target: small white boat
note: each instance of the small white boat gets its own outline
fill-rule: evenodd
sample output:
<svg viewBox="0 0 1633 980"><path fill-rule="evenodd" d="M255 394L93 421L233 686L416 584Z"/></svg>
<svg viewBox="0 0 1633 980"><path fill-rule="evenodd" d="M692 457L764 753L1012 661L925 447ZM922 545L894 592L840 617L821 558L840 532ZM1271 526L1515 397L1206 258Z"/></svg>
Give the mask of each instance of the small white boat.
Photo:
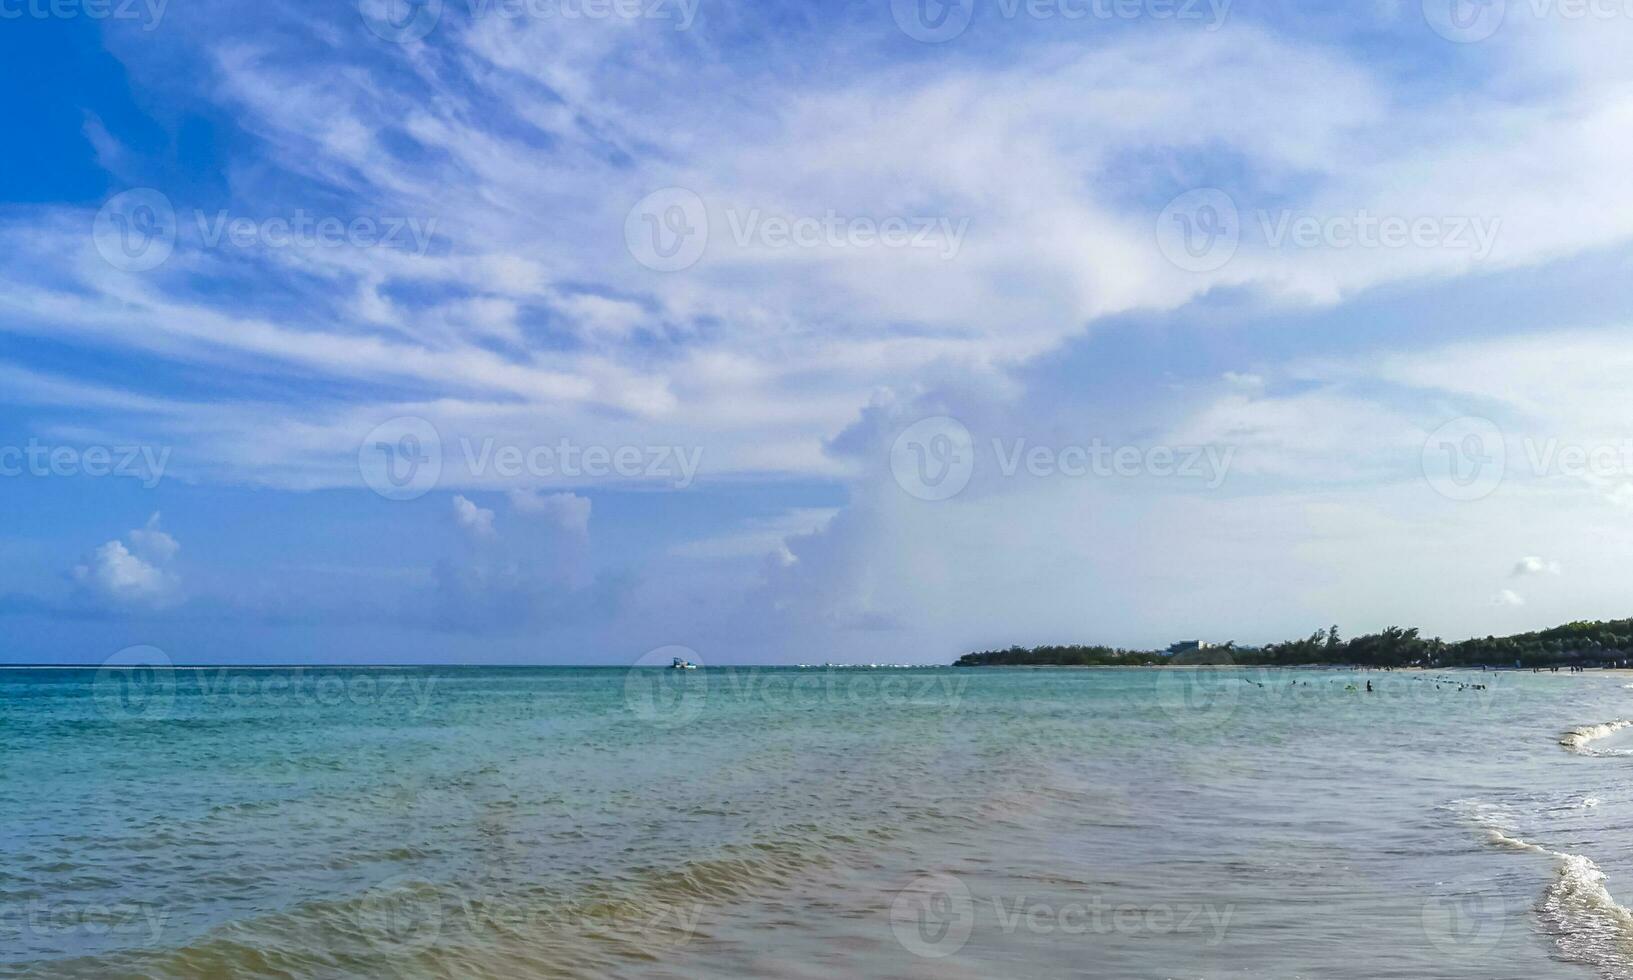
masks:
<svg viewBox="0 0 1633 980"><path fill-rule="evenodd" d="M693 670L698 669L698 665L679 657L675 657L672 662L669 669L686 670Z"/></svg>

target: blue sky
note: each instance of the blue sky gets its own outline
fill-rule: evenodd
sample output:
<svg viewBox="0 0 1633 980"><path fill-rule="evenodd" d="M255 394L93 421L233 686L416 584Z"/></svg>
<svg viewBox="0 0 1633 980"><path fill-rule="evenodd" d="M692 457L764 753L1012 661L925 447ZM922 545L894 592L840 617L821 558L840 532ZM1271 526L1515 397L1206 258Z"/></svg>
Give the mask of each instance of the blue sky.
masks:
<svg viewBox="0 0 1633 980"><path fill-rule="evenodd" d="M1624 175L1633 105L1633 15L1620 4L1444 0L1324 6L1279 0L932 0L732 4L698 0L461 0L268 5L0 2L0 69L13 93L0 175L0 661L92 663L147 643L179 662L627 662L674 643L706 662L939 661L991 644L1081 641L1155 647L1186 636L1259 643L1338 623L1346 633L1408 623L1450 637L1633 614L1619 557L1633 541L1633 418L1626 406L1633 194Z"/></svg>

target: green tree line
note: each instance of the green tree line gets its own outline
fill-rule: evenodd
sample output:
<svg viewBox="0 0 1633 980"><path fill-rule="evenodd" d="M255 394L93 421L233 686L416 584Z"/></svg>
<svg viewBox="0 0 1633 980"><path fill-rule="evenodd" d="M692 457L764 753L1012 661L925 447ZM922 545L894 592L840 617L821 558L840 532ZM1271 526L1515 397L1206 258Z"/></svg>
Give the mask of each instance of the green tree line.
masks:
<svg viewBox="0 0 1633 980"><path fill-rule="evenodd" d="M1335 625L1304 638L1256 647L1228 643L1172 656L1164 651L1140 651L1097 645L1053 645L1028 648L1018 646L966 654L955 663L959 666L1142 666L1179 663L1192 664L1223 663L1271 666L1327 664L1403 667L1491 666L1495 667L1610 666L1633 662L1633 619L1603 621L1579 621L1535 632L1452 641L1422 637L1418 628L1389 627L1381 632L1343 639Z"/></svg>

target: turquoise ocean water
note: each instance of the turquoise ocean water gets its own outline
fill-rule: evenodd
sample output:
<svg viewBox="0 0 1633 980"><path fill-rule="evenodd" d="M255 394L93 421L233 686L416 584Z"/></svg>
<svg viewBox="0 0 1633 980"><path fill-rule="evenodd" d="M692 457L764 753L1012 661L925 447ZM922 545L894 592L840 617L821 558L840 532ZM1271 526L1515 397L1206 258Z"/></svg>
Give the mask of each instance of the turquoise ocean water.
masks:
<svg viewBox="0 0 1633 980"><path fill-rule="evenodd" d="M0 976L197 976L1385 978L1633 977L1633 918L1616 900L1633 897L1633 767L1615 722L1633 717L1628 678L1607 675L1216 670L796 669L312 669L0 670Z"/></svg>

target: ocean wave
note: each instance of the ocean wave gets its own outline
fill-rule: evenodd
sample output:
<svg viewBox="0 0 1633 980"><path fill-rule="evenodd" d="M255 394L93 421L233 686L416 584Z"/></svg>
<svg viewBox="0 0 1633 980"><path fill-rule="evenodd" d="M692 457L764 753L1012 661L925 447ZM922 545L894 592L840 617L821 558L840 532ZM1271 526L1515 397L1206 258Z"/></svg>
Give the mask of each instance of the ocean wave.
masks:
<svg viewBox="0 0 1633 980"><path fill-rule="evenodd" d="M1554 936L1556 944L1566 958L1598 968L1603 976L1620 979L1633 977L1633 960L1626 951L1633 945L1633 911L1617 902L1606 887L1606 876L1593 861L1582 855L1555 852L1559 865L1556 880L1548 889L1539 907L1539 914Z"/></svg>
<svg viewBox="0 0 1633 980"><path fill-rule="evenodd" d="M1572 729L1561 736L1560 744L1573 752L1584 755L1618 755L1629 754L1627 750L1597 750L1589 747L1591 743L1606 737L1632 725L1633 721L1624 719Z"/></svg>
<svg viewBox="0 0 1633 980"><path fill-rule="evenodd" d="M712 916L729 906L784 892L808 875L844 867L866 867L889 830L866 836L838 833L810 824L785 828L786 836L721 846L715 854L666 867L632 868L605 874L578 887L561 889L505 876L500 868L477 880L427 882L412 875L393 876L358 894L307 901L281 910L232 921L182 945L163 949L125 949L53 963L71 974L187 978L236 975L368 975L605 977L672 960L695 939L706 940Z"/></svg>
<svg viewBox="0 0 1633 980"><path fill-rule="evenodd" d="M1456 801L1484 832L1489 843L1506 849L1541 854L1554 860L1557 874L1537 905L1537 913L1563 958L1592 967L1609 980L1633 980L1633 911L1617 902L1608 889L1604 872L1586 855L1557 851L1520 838L1502 821L1495 810L1473 801Z"/></svg>

